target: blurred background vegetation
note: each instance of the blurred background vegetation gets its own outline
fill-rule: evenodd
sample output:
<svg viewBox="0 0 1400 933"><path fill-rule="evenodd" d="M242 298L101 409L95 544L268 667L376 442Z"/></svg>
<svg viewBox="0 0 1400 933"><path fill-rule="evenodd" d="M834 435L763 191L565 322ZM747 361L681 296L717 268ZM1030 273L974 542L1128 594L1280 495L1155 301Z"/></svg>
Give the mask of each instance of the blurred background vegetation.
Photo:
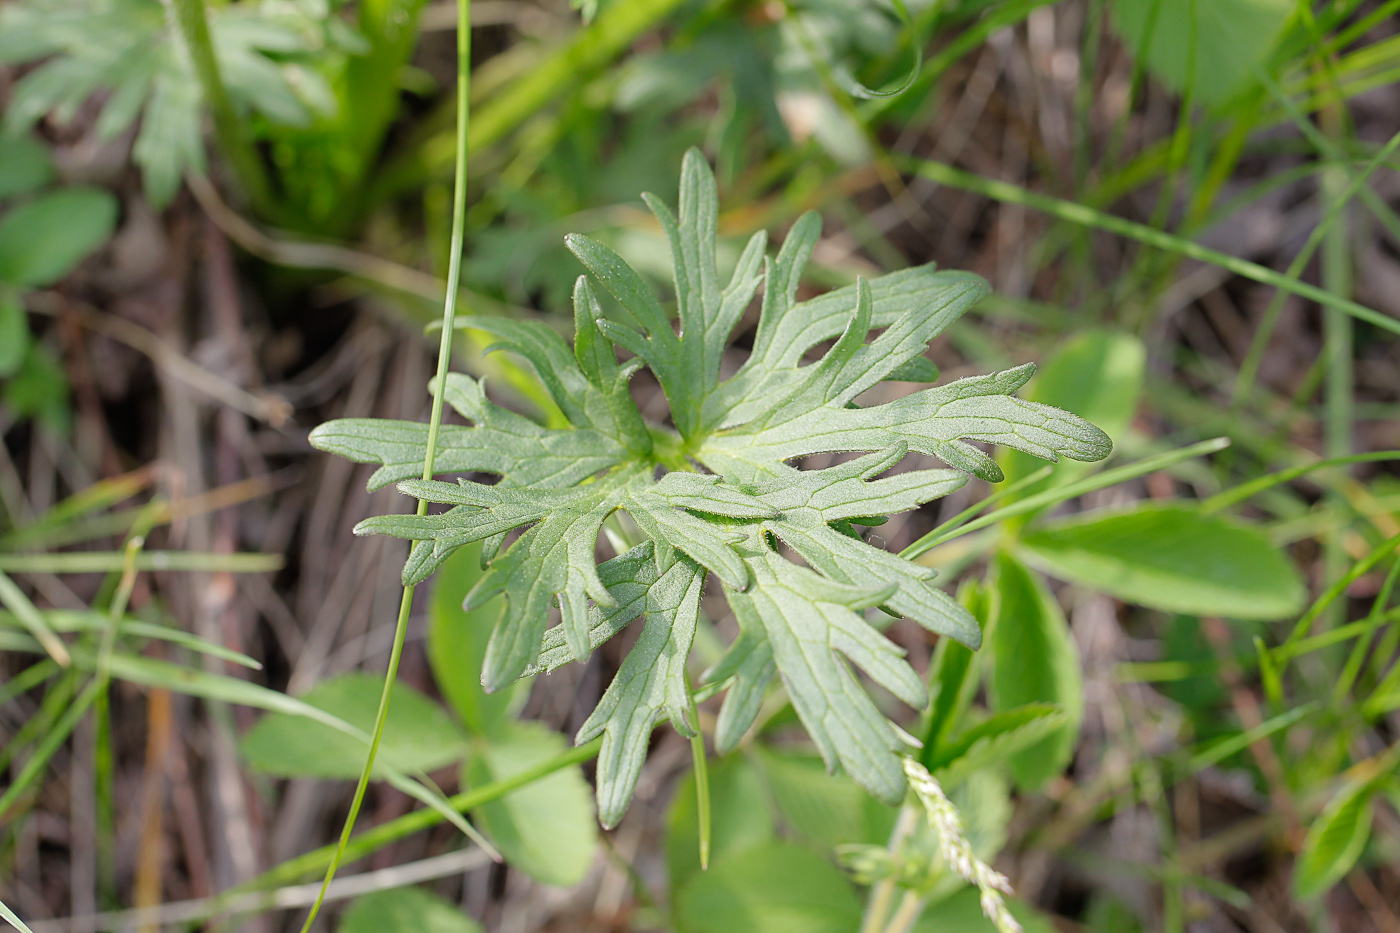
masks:
<svg viewBox="0 0 1400 933"><path fill-rule="evenodd" d="M930 351L943 380L1039 360L1028 394L1087 416L1115 438L1114 459L1035 475L1029 458L1001 457L1020 514L924 552L990 630L987 648L965 657L913 626L890 629L934 686L934 710L910 725L963 811L976 850L1010 877L1027 930L1400 931L1400 612L1392 603L1400 528L1400 1L1375 0L590 0L478 0L473 6L469 205L463 299L469 310L572 326L567 295L582 268L562 244L565 232L589 233L662 284L669 268L664 236L638 201L643 189L670 197L685 148L701 146L720 180L722 264L755 229L783 230L808 208L825 218L806 292L926 262L982 274L994 291ZM404 508L394 491L364 492L369 469L312 453L306 432L327 417L424 418L447 255L454 134L455 3L397 0L6 0L0 17L0 899L35 930L295 928L347 806L378 684L388 654L402 546L348 534L359 519ZM476 564L460 556L415 613L385 747L390 765L433 776L506 854L497 866L392 782L374 786L326 930L854 931L862 926L859 890L894 878L919 901L919 931L987 930L974 896L913 847L889 864L894 814L842 777L826 777L778 693L741 751L711 761L714 861L701 873L688 743L658 732L631 811L613 833L595 828L586 757L566 750L623 657L618 644L501 697L480 695L474 669L491 619L459 609ZM553 417L532 375L473 336L457 359L517 411ZM874 530L890 548L904 548L995 491L981 482ZM713 661L732 621L709 599L694 671ZM659 391L638 379L643 411L665 412Z"/></svg>

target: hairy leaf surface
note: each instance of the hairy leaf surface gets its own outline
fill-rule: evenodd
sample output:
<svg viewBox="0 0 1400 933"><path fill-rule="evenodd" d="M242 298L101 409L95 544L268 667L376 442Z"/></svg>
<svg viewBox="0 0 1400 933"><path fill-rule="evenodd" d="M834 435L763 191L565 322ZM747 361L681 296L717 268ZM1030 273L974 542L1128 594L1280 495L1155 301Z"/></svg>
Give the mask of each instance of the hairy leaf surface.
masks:
<svg viewBox="0 0 1400 933"><path fill-rule="evenodd" d="M466 597L470 607L503 593L506 604L485 652L481 679L488 690L580 659L637 618L646 619L639 639L576 740L603 736L597 792L603 822L616 823L632 794L654 723L663 715L689 735L687 664L708 576L717 578L741 632L705 680L726 690L714 735L717 749L732 749L750 727L776 674L829 770L842 770L887 802L902 798L901 735L861 685L857 670L911 707L927 704L927 687L871 614L902 617L975 648L982 636L974 617L933 583L934 572L863 540L856 529L947 495L973 475L999 481L1002 471L975 443L997 443L1046 459L1100 460L1112 446L1104 433L1075 415L1012 396L1033 374L1030 366L962 380L862 408L863 395L883 381L936 379L937 370L923 355L929 343L987 292L978 277L920 266L797 302L801 274L821 231L815 213L799 218L775 256L767 256L765 235L750 237L726 283L717 268L718 202L714 177L697 151L683 161L679 210L646 195L671 247L676 317L621 255L587 236L566 240L588 272L574 287L574 346L539 322L470 317L461 323L528 364L569 425L551 429L491 403L480 382L459 374L449 378L446 400L470 425L443 425L435 463L440 475L463 474L456 483L420 479L427 427L403 422L352 419L324 424L311 434L316 446L377 467L370 488L397 482L401 491L447 510L371 518L356 529L412 540L405 581L421 581L457 549L480 540L486 572ZM647 423L633 399L628 378L645 365L670 402L670 423ZM723 364L734 330L760 289L762 301L752 352L737 369ZM866 455L822 469L800 469L797 458L852 452ZM618 557L596 563L603 527L613 542L641 533ZM910 452L933 456L953 469L896 470ZM616 300L604 315L595 285ZM820 359L809 359L816 345L835 339Z"/></svg>

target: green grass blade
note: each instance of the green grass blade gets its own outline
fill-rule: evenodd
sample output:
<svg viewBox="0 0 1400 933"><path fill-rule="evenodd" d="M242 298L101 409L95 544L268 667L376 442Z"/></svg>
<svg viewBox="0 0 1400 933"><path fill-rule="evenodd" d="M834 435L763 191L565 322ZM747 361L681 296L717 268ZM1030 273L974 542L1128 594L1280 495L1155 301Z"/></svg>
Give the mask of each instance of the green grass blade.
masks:
<svg viewBox="0 0 1400 933"><path fill-rule="evenodd" d="M470 105L470 0L457 0L457 111L455 172L449 269L433 398L422 478L432 480L450 365L465 232L465 213ZM414 586L404 586L390 656L368 754L334 853L327 867L319 893L302 927L302 933L309 933L348 845L366 792L381 741L406 636L408 619L413 602ZM468 833L499 860L487 842L468 828ZM419 499L417 510L419 516L426 515L427 501Z"/></svg>
<svg viewBox="0 0 1400 933"><path fill-rule="evenodd" d="M1361 172L1352 178L1340 196L1331 201L1326 212L1284 274L1295 280L1299 278L1328 233L1342 216L1346 207L1378 168L1382 167L1400 146L1400 133L1396 133L1377 153ZM1238 404L1254 382L1268 344L1283 309L1286 292L1277 290L1261 319L1239 371L1232 393L1232 404Z"/></svg>
<svg viewBox="0 0 1400 933"><path fill-rule="evenodd" d="M33 755L26 763L12 784L0 797L0 822L4 819L15 802L35 782L58 749L66 740L101 691L102 685L95 679L90 682L58 721L44 736Z"/></svg>
<svg viewBox="0 0 1400 933"><path fill-rule="evenodd" d="M694 735L690 741L694 766L697 794L697 813L700 865L702 870L708 870L711 845L711 803L708 773L708 765L703 733L694 696L687 683L687 690L690 694L690 713L693 720Z"/></svg>
<svg viewBox="0 0 1400 933"><path fill-rule="evenodd" d="M964 190L1006 203L1032 208L1065 221L1117 234L1164 251L1218 266L1245 278L1280 289L1337 310L1389 332L1400 334L1400 321L1367 307L1253 262L1204 246L1179 236L1103 212L1091 207L1040 193L1000 180L988 179L937 161L891 155L896 165L916 175L947 186Z"/></svg>
<svg viewBox="0 0 1400 933"><path fill-rule="evenodd" d="M276 571L283 567L283 556L276 554L163 551L144 551L135 558L135 568L139 571L193 571L239 573L260 573ZM126 556L121 551L101 552L87 552L32 554L0 554L0 573L99 573L122 572Z"/></svg>
<svg viewBox="0 0 1400 933"><path fill-rule="evenodd" d="M969 507L941 524L911 544L902 551L900 556L907 558L918 556L945 539L945 535L960 527L968 520L980 512L1049 476L1054 469L1053 465L1047 465L1002 488L994 490L991 495Z"/></svg>
<svg viewBox="0 0 1400 933"><path fill-rule="evenodd" d="M61 666L68 667L71 663L71 657L66 646L50 626L42 614L14 582L0 569L0 600L19 621L42 646L52 659Z"/></svg>
<svg viewBox="0 0 1400 933"><path fill-rule="evenodd" d="M443 822L441 815L435 810L419 810L386 822L355 837L342 850L339 843L327 845L278 865L256 878L229 891L230 896L270 888L294 882L329 865L338 853L342 861L360 859L408 836ZM564 768L583 763L597 756L601 746L601 738L562 753L554 758L506 778L448 798L449 803L457 812L466 812L501 798L511 792Z"/></svg>
<svg viewBox="0 0 1400 933"><path fill-rule="evenodd" d="M1266 490L1291 481L1314 471L1360 463L1395 460L1400 460L1400 450L1372 452L1319 460L1260 477L1224 491L1201 502L1200 511L1205 515L1240 503Z"/></svg>
<svg viewBox="0 0 1400 933"><path fill-rule="evenodd" d="M1245 749L1257 742L1291 726L1320 708L1320 704L1312 703L1294 709L1274 717L1255 727L1225 739L1214 742L1191 757L1188 766L1188 773L1196 774Z"/></svg>
<svg viewBox="0 0 1400 933"><path fill-rule="evenodd" d="M1384 558L1400 548L1400 535L1396 535L1376 547L1322 594L1317 599L1299 619L1283 644L1274 653L1277 661L1289 657L1299 642L1307 635L1314 621L1354 582L1369 571Z"/></svg>
<svg viewBox="0 0 1400 933"><path fill-rule="evenodd" d="M930 540L921 539L900 555L912 559L949 540L997 523L1009 518L1021 515L1166 468L1186 460L1216 452L1229 446L1230 440L1222 437L1212 439L1164 453L1040 493L993 512L946 532L940 537Z"/></svg>
<svg viewBox="0 0 1400 933"><path fill-rule="evenodd" d="M1400 573L1400 560L1396 560L1392 565L1364 623L1365 630L1354 645L1341 674L1334 685L1332 696L1334 706L1341 707L1355 683L1376 634L1386 619L1386 609Z"/></svg>
<svg viewBox="0 0 1400 933"><path fill-rule="evenodd" d="M0 917L7 921L12 926L21 933L34 933L18 916L5 905L3 901L0 901Z"/></svg>
<svg viewBox="0 0 1400 933"><path fill-rule="evenodd" d="M29 691L58 673L62 669L52 659L46 658L39 661L7 681L0 689L0 707L14 698Z"/></svg>

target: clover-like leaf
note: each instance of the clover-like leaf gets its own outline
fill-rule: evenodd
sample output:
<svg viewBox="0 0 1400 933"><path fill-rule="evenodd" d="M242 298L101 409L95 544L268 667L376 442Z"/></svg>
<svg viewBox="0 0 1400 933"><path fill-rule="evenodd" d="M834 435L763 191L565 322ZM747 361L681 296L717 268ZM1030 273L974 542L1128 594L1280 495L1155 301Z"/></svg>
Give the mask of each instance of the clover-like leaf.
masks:
<svg viewBox="0 0 1400 933"><path fill-rule="evenodd" d="M820 231L816 214L799 218L775 257L765 257L765 236L751 237L725 286L716 263L718 204L713 176L698 151L683 163L679 213L646 195L671 245L678 326L641 276L604 244L576 235L566 241L590 273L575 284L573 349L541 322L469 317L459 325L494 336L492 349L514 353L530 365L570 426L552 429L492 404L479 381L450 375L445 400L471 424L441 426L435 462L438 474L477 474L452 483L420 478L428 428L402 421L350 420L325 423L311 434L313 445L378 466L370 488L397 482L404 493L449 508L437 514L380 516L361 523L357 532L390 534L413 541L404 581L421 581L459 546L481 540L486 572L466 599L471 606L504 592L507 605L493 632L480 677L489 690L581 658L639 617L646 620L639 639L576 740L603 735L597 791L603 822L616 823L631 797L653 725L663 714L689 735L687 664L708 576L719 579L740 633L705 679L726 689L714 737L721 752L735 747L751 724L776 673L825 761L891 803L904 795L899 733L859 683L851 664L909 706L925 706L928 690L899 647L882 635L880 619L900 615L975 649L982 635L974 617L933 583L935 572L864 541L855 529L953 492L972 474L996 481L1001 471L975 442L999 443L1044 458L1100 459L1111 447L1105 434L1073 414L1011 397L1033 373L1030 366L919 390L890 402L861 408L861 395L881 381L935 379L937 370L922 356L929 342L986 293L976 276L920 266L797 302L797 286ZM641 365L651 369L670 403L670 424L647 423L633 399L627 380ZM732 332L762 285L762 306L750 356L727 380L721 362ZM598 535L615 513L625 513L646 540L597 565ZM866 455L825 469L801 470L792 460L839 451ZM934 456L952 468L889 473L910 451ZM617 300L605 318L593 282ZM814 346L836 338L819 360L806 361ZM616 524L610 539L628 534L627 524ZM556 604L562 621L549 627Z"/></svg>

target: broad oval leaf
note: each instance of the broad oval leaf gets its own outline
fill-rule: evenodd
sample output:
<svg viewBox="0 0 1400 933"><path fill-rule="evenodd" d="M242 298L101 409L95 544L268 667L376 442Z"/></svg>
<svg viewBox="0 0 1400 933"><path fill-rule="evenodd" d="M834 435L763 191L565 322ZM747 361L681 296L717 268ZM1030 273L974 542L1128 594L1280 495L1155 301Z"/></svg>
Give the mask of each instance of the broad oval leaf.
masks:
<svg viewBox="0 0 1400 933"><path fill-rule="evenodd" d="M1299 611L1306 592L1296 569L1260 530L1225 517L1203 514L1188 506L1174 504L1092 512L1043 527L1022 538L1022 552L1028 561L1053 576L1161 611L1251 619L1278 619Z"/></svg>
<svg viewBox="0 0 1400 933"><path fill-rule="evenodd" d="M5 379L15 374L23 363L29 343L28 324L24 310L17 295L7 290L0 290L0 379Z"/></svg>
<svg viewBox="0 0 1400 933"><path fill-rule="evenodd" d="M96 188L74 187L51 192L12 209L0 217L0 283L24 286L45 286L57 281L102 244L111 235L117 216L117 201L110 193Z"/></svg>
<svg viewBox="0 0 1400 933"><path fill-rule="evenodd" d="M578 769L566 767L472 811L475 817L509 864L545 884L569 888L581 881L592 864L597 844L597 830L591 791ZM565 738L537 722L516 722L510 729L475 747L463 770L464 784L475 787L503 780L561 754L568 748Z"/></svg>
<svg viewBox="0 0 1400 933"><path fill-rule="evenodd" d="M284 713L270 713L253 726L240 742L244 756L252 768L269 775L353 779L362 772L366 751L363 743L326 725ZM400 684L394 688L378 759L405 771L430 771L458 760L465 752L465 738L438 705L413 688ZM299 699L369 733L373 727L383 682L381 677L363 673L349 673L323 681ZM382 778L381 767L376 763L376 775Z"/></svg>
<svg viewBox="0 0 1400 933"><path fill-rule="evenodd" d="M710 760L708 776L711 813L711 864L718 864L733 855L772 841L774 837L774 822L769 793L759 773L747 758L740 756L728 756ZM673 890L680 890L691 876L700 871L698 807L695 777L692 769L677 785L668 812L665 848L670 884Z"/></svg>
<svg viewBox="0 0 1400 933"><path fill-rule="evenodd" d="M355 900L344 914L337 929L338 933L481 933L481 926L463 914L458 906L420 887L403 887L368 894Z"/></svg>
<svg viewBox="0 0 1400 933"><path fill-rule="evenodd" d="M848 881L830 862L808 849L789 843L774 843L749 849L692 877L678 895L676 909L680 933L849 933L859 927L861 916L860 904Z"/></svg>
<svg viewBox="0 0 1400 933"><path fill-rule="evenodd" d="M1363 851L1371 833L1376 785L1372 782L1355 782L1343 786L1310 827L1294 869L1293 888L1299 900L1308 900L1322 895L1350 871Z"/></svg>
<svg viewBox="0 0 1400 933"><path fill-rule="evenodd" d="M1067 766L1076 745L1083 712L1083 686L1077 650L1058 602L1041 580L1011 555L1000 551L995 562L996 615L991 626L990 645L991 660L990 693L994 708L1005 712L1031 704L1056 704L1066 721L1046 738L1008 757L1008 767L1019 786L1026 790L1037 789Z"/></svg>
<svg viewBox="0 0 1400 933"><path fill-rule="evenodd" d="M47 147L32 135L24 134L5 138L0 143L0 200L37 189L48 183L52 175L53 170Z"/></svg>
<svg viewBox="0 0 1400 933"><path fill-rule="evenodd" d="M819 757L808 754L785 753L761 750L759 760L771 794L784 821L797 838L825 850L844 844L883 842L893 827L898 811L878 801L848 777L828 775Z"/></svg>
<svg viewBox="0 0 1400 933"><path fill-rule="evenodd" d="M1188 91L1194 99L1212 105L1224 103L1253 82L1253 68L1264 63L1298 7L1293 0L1112 0L1116 31L1139 58L1144 56L1153 74L1175 91Z"/></svg>
<svg viewBox="0 0 1400 933"><path fill-rule="evenodd" d="M1121 441L1136 411L1145 367L1146 351L1141 341L1130 335L1101 330L1090 330L1076 335L1053 351L1040 366L1026 394L1031 400L1074 412L1099 427L1116 444ZM997 458L1010 482L1019 479L1041 468L1042 462L1021 452L1007 449ZM1021 498L1052 483L1067 481L1070 476L1082 474L1086 469L1073 461L1059 463L1051 477L1022 491Z"/></svg>
<svg viewBox="0 0 1400 933"><path fill-rule="evenodd" d="M118 652L109 658L110 672L115 678L206 699L244 705L271 711L274 717L308 720L339 737L330 741L341 756L348 741L358 753L354 774L359 775L370 740L369 731L360 723L352 723L325 709L243 679L186 667L140 655L129 655ZM446 820L470 835L467 822L447 803L438 790L404 776L403 770L412 768L415 762L398 760L392 742L382 743L376 771L398 789L433 808Z"/></svg>

